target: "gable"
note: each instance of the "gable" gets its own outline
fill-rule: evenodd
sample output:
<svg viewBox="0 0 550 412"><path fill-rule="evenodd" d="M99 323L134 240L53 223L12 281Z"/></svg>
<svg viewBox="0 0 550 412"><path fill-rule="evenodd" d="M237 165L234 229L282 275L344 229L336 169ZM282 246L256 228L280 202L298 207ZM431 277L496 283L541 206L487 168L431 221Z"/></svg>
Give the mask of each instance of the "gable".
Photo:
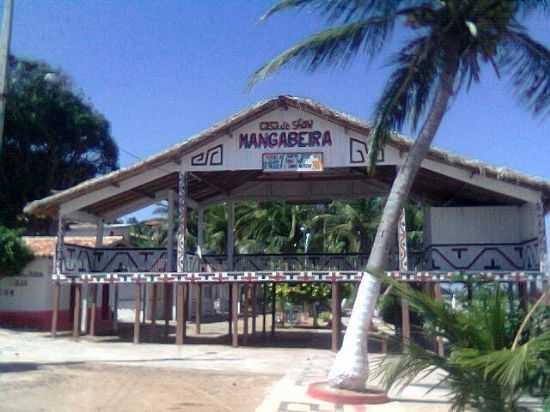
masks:
<svg viewBox="0 0 550 412"><path fill-rule="evenodd" d="M244 124L227 134L183 156L182 161L183 170L190 171L253 170L273 169L275 161L285 162L284 166L288 166L295 162L311 159L320 160L323 168L364 167L368 161L368 139L367 135L311 113L294 107L278 107L273 110ZM395 165L399 160L398 150L388 145L379 156L379 165Z"/></svg>

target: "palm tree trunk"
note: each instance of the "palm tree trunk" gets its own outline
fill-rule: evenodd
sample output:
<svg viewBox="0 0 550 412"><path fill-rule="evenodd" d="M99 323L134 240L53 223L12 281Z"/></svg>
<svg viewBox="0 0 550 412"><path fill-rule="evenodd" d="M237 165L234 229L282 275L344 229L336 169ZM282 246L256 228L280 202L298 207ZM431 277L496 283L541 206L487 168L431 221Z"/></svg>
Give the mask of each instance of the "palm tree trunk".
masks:
<svg viewBox="0 0 550 412"><path fill-rule="evenodd" d="M455 58L449 58L440 79L440 83L429 112L417 139L412 146L404 163L400 168L394 181L386 203L367 265L367 271L361 281L341 349L338 353L328 378L330 386L352 390L364 390L368 376L368 334L375 307L380 290L381 278L384 274L389 250L394 239L400 211L405 204L413 182L423 160L427 154L434 137L440 125L453 92L453 87L458 65Z"/></svg>

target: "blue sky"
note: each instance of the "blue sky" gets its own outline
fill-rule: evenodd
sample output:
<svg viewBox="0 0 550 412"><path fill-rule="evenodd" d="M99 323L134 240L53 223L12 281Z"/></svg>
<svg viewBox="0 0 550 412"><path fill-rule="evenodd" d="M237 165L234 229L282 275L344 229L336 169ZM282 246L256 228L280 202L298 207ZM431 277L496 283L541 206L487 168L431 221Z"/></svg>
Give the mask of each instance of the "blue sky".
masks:
<svg viewBox="0 0 550 412"><path fill-rule="evenodd" d="M368 120L389 71L383 58L369 64L360 57L347 69L329 69L313 75L296 70L287 70L247 92L246 80L263 62L321 27L321 20L312 13L286 13L260 25L257 20L273 2L264 0L134 1L15 0L12 52L19 56L42 59L68 73L77 87L111 122L113 135L121 149L121 167L135 162L133 155L145 157L182 140L245 107L263 99L283 94L310 97L334 108ZM515 103L509 81L497 80L486 66L481 83L457 98L447 115L436 139L436 145L465 156L479 159L550 179L550 118L534 118ZM527 24L533 36L550 48L550 32L547 20L531 18ZM401 43L394 39L393 50Z"/></svg>

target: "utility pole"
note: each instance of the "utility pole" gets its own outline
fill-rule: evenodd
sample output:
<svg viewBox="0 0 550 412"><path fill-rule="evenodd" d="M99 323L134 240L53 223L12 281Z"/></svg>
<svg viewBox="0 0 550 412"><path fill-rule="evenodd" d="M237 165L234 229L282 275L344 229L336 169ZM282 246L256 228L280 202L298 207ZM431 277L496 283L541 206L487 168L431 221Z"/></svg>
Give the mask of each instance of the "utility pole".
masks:
<svg viewBox="0 0 550 412"><path fill-rule="evenodd" d="M13 5L13 0L4 0L4 5L2 19L2 31L0 34L0 154L2 150L4 130L7 86L8 78L9 53L12 27Z"/></svg>

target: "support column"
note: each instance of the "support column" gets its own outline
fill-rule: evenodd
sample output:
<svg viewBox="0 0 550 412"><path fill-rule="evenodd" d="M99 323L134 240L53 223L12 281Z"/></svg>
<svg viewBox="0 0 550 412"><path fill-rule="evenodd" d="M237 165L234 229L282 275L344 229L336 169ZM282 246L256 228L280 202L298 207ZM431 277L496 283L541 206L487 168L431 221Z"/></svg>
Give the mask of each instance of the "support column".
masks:
<svg viewBox="0 0 550 412"><path fill-rule="evenodd" d="M544 273L542 280L542 289L541 293L544 293L550 289L550 281L548 277L550 274L550 268L547 264L548 254L547 247L546 224L545 219L544 206L541 200L537 204L537 221L538 243L539 267L540 272ZM544 304L550 307L550 294L548 294L545 299Z"/></svg>
<svg viewBox="0 0 550 412"><path fill-rule="evenodd" d="M262 320L262 332L264 336L266 333L266 328L267 308L267 302L268 292L267 294L268 289L267 287L268 285L266 281L264 284L263 282L263 289L262 310L263 315Z"/></svg>
<svg viewBox="0 0 550 412"><path fill-rule="evenodd" d="M114 298L113 309L113 328L115 332L118 332L119 328L118 321L118 311L119 291L119 286L118 282L113 284L114 288L114 295L113 300Z"/></svg>
<svg viewBox="0 0 550 412"><path fill-rule="evenodd" d="M257 330L256 329L257 308L257 285L258 284L254 283L250 286L252 287L251 294L252 315L252 335L255 335Z"/></svg>
<svg viewBox="0 0 550 412"><path fill-rule="evenodd" d="M272 301L271 316L272 320L271 331L272 336L274 336L276 328L276 291L277 285L274 281L272 284Z"/></svg>
<svg viewBox="0 0 550 412"><path fill-rule="evenodd" d="M169 323L171 316L171 309L172 303L171 305L172 291L173 285L169 283L165 282L163 285L164 315L164 334L166 339L169 335Z"/></svg>
<svg viewBox="0 0 550 412"><path fill-rule="evenodd" d="M201 332L202 298L202 284L198 283L194 285L195 293L195 323L196 333L198 336Z"/></svg>
<svg viewBox="0 0 550 412"><path fill-rule="evenodd" d="M406 216L405 209L403 208L400 215L398 225L398 237L399 259L399 270L402 272L408 272L408 256L407 243L406 220ZM410 340L410 314L409 305L406 299L401 299L402 336L403 346Z"/></svg>
<svg viewBox="0 0 550 412"><path fill-rule="evenodd" d="M186 172L180 172L178 179L178 205L179 217L177 238L178 236L177 249L177 272L185 272L186 268L186 255L185 257L186 248L187 212L187 203L186 205L188 187L187 182L188 176Z"/></svg>
<svg viewBox="0 0 550 412"><path fill-rule="evenodd" d="M231 337L232 333L233 310L232 312L233 305L233 290L232 283L227 283L228 287L228 333Z"/></svg>
<svg viewBox="0 0 550 412"><path fill-rule="evenodd" d="M226 246L227 264L228 270L234 270L234 244L235 242L234 237L235 215L235 205L233 201L227 201L227 217L228 215L227 224L227 233Z"/></svg>
<svg viewBox="0 0 550 412"><path fill-rule="evenodd" d="M239 285L236 281L231 284L232 291L231 295L232 299L231 309L232 319L232 346L237 348L239 344L238 341L238 311L239 289Z"/></svg>
<svg viewBox="0 0 550 412"><path fill-rule="evenodd" d="M156 326L157 308L157 290L158 286L156 282L152 284L151 299L151 323L154 327Z"/></svg>
<svg viewBox="0 0 550 412"><path fill-rule="evenodd" d="M141 324L140 320L141 308L141 303L142 296L141 289L141 285L138 280L135 285L135 303L134 326L133 343L136 344L140 343L140 332Z"/></svg>
<svg viewBox="0 0 550 412"><path fill-rule="evenodd" d="M179 217L177 231L177 272L185 272L186 268L186 258L185 254L186 250L187 209L187 203L186 205L188 187L187 182L188 174L184 171L180 171L178 175L178 193L177 193ZM187 287L181 283L177 283L176 288L176 344L179 345L183 344L186 331L187 306L186 291Z"/></svg>
<svg viewBox="0 0 550 412"><path fill-rule="evenodd" d="M188 285L181 283L177 283L176 286L176 344L181 346L184 342L184 338L186 334L186 317L187 307L186 290Z"/></svg>
<svg viewBox="0 0 550 412"><path fill-rule="evenodd" d="M174 219L175 193L173 190L169 190L167 198L168 205L167 222L167 248L166 252L167 260L166 270L169 272L173 272L176 268L175 262L174 237L175 232L174 225Z"/></svg>
<svg viewBox="0 0 550 412"><path fill-rule="evenodd" d="M58 319L59 312L60 294L60 285L59 281L55 280L53 284L52 309L51 337L55 338L57 333Z"/></svg>
<svg viewBox="0 0 550 412"><path fill-rule="evenodd" d="M63 265L64 237L64 225L62 216L59 216L58 223L56 243L56 247L54 255L54 271L56 275L54 279L52 303L53 307L52 313L51 336L56 338L59 312L60 294L60 282L58 277L62 273Z"/></svg>
<svg viewBox="0 0 550 412"><path fill-rule="evenodd" d="M97 222L96 227L96 235L95 248L99 248L103 246L104 228L104 221L105 220L101 219Z"/></svg>
<svg viewBox="0 0 550 412"><path fill-rule="evenodd" d="M243 344L248 344L249 324L249 303L250 285L245 283L243 286L243 306L242 310L243 318Z"/></svg>
<svg viewBox="0 0 550 412"><path fill-rule="evenodd" d="M81 306L81 333L86 334L89 330L89 321L88 314L89 304L88 306L89 300L89 291L90 293L88 282L87 280L83 280L81 288L81 295L82 299Z"/></svg>
<svg viewBox="0 0 550 412"><path fill-rule="evenodd" d="M204 207L200 206L199 206L197 210L197 243L199 255L201 258L204 251Z"/></svg>
<svg viewBox="0 0 550 412"><path fill-rule="evenodd" d="M65 233L64 220L63 216L59 215L58 218L57 236L56 241L56 246L54 258L54 268L56 275L60 275L63 272L64 266L63 262L64 258L64 237Z"/></svg>
<svg viewBox="0 0 550 412"><path fill-rule="evenodd" d="M97 284L91 284L90 287L90 298L91 302L90 319L90 326L89 330L90 336L96 336L96 323L97 301L97 288L98 290Z"/></svg>
<svg viewBox="0 0 550 412"><path fill-rule="evenodd" d="M340 295L340 285L335 280L332 284L332 305L331 303L332 317L331 351L336 352L339 350L341 336L341 318Z"/></svg>
<svg viewBox="0 0 550 412"><path fill-rule="evenodd" d="M72 335L75 340L78 340L80 336L80 317L82 293L82 285L78 283L74 285L74 302L73 325L73 330Z"/></svg>

